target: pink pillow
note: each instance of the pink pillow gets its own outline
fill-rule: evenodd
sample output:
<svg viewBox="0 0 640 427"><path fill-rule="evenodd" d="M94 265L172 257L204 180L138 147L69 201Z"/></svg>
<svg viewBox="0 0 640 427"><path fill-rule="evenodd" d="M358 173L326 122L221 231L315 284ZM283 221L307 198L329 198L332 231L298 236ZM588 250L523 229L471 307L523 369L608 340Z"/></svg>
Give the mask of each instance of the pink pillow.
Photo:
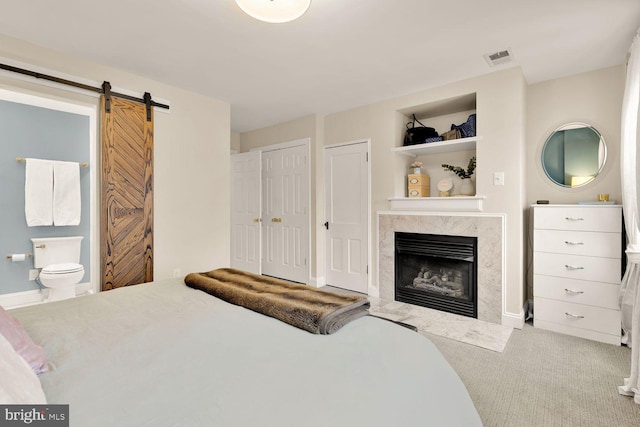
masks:
<svg viewBox="0 0 640 427"><path fill-rule="evenodd" d="M33 342L19 321L10 315L0 305L0 333L9 341L16 352L21 355L24 360L29 364L36 373L41 373L48 370L46 355L42 347Z"/></svg>

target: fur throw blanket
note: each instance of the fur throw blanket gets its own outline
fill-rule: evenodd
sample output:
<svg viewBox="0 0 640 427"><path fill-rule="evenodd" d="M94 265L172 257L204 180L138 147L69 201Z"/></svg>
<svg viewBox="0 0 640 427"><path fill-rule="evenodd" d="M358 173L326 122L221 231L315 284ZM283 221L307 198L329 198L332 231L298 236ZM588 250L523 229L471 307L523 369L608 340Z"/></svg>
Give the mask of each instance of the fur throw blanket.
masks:
<svg viewBox="0 0 640 427"><path fill-rule="evenodd" d="M366 297L340 294L317 289L308 286L228 268L224 268L202 273L191 273L185 277L186 285L206 292L227 302L244 307L287 323L315 334L331 334L350 321L368 314L369 303Z"/></svg>

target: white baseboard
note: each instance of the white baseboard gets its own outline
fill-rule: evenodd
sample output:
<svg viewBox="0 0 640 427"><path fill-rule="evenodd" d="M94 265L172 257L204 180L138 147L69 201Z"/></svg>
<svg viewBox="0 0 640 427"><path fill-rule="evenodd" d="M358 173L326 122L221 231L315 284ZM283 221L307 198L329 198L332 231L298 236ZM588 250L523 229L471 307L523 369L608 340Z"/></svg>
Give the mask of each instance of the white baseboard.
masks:
<svg viewBox="0 0 640 427"><path fill-rule="evenodd" d="M379 298L379 287L378 287L370 285L368 287L368 296Z"/></svg>
<svg viewBox="0 0 640 427"><path fill-rule="evenodd" d="M326 281L325 277L310 277L309 284L309 285L314 287L319 288L326 285Z"/></svg>
<svg viewBox="0 0 640 427"><path fill-rule="evenodd" d="M507 326L518 329L522 329L524 325L525 321L525 312L522 308L519 314L507 313L502 313L502 325Z"/></svg>
<svg viewBox="0 0 640 427"><path fill-rule="evenodd" d="M33 305L46 302L49 292L48 288L38 289L0 295L0 306L7 310ZM76 285L75 292L76 290L76 296L84 295L93 291L90 283L87 282Z"/></svg>

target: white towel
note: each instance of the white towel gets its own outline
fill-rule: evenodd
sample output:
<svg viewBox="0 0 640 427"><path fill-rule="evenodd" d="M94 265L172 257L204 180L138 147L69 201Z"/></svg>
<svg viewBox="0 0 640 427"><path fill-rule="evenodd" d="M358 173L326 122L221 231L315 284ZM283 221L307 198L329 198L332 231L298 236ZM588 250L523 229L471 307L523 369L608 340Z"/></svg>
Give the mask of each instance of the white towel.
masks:
<svg viewBox="0 0 640 427"><path fill-rule="evenodd" d="M25 214L28 227L39 226L50 226L53 222L53 211L52 207L53 195L53 162L46 160L27 158L25 172Z"/></svg>
<svg viewBox="0 0 640 427"><path fill-rule="evenodd" d="M55 226L64 226L79 225L80 221L81 207L81 199L79 163L73 162L53 161L53 174L54 178L53 185L53 222Z"/></svg>

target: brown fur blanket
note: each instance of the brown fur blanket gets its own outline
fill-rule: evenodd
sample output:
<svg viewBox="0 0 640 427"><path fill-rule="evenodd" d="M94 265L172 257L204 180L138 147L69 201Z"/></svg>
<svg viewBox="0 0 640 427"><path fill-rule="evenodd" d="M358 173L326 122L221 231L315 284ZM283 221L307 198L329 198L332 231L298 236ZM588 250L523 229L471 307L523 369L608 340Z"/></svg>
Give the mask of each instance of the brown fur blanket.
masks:
<svg viewBox="0 0 640 427"><path fill-rule="evenodd" d="M315 334L331 334L350 321L368 314L369 303L366 297L333 293L271 277L263 276L228 268L224 268L202 273L191 273L185 277L186 285L206 292L229 303L236 304L287 323Z"/></svg>

